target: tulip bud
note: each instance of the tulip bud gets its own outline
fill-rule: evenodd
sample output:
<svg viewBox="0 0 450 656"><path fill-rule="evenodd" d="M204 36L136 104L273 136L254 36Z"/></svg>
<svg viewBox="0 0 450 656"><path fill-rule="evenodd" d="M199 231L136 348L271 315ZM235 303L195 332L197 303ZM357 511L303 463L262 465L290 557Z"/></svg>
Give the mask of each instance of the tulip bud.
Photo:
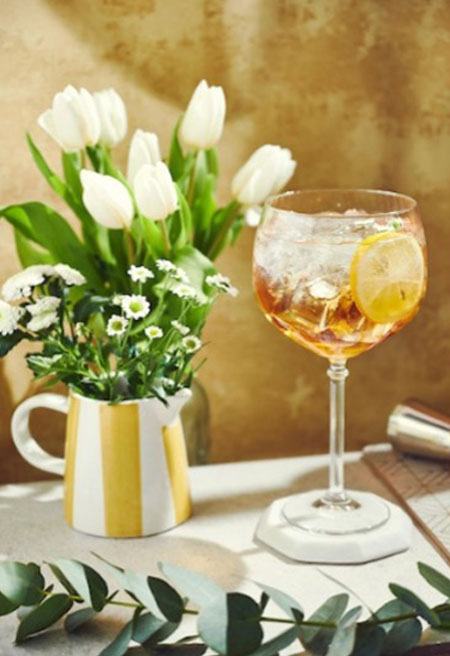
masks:
<svg viewBox="0 0 450 656"><path fill-rule="evenodd" d="M101 127L100 140L103 144L109 147L114 147L125 137L127 130L127 115L125 106L121 97L114 89L110 88L94 93L93 96L98 113Z"/></svg>
<svg viewBox="0 0 450 656"><path fill-rule="evenodd" d="M128 156L127 179L132 184L139 169L145 164L155 164L161 160L158 138L156 134L138 129L135 132L131 141Z"/></svg>
<svg viewBox="0 0 450 656"><path fill-rule="evenodd" d="M214 146L219 140L222 134L225 115L226 106L224 93L222 87L208 87L207 81L203 80L198 85L191 98L181 123L179 133L180 139L184 146L200 149L208 149Z"/></svg>
<svg viewBox="0 0 450 656"><path fill-rule="evenodd" d="M134 215L133 203L127 188L117 179L107 175L103 175L90 170L83 169L80 174L80 177L83 188L83 203L92 216L97 222L106 227L112 229L118 229L129 228Z"/></svg>
<svg viewBox="0 0 450 656"><path fill-rule="evenodd" d="M85 89L76 90L73 86L68 85L63 91L56 94L53 99L52 108L48 109L39 116L38 123L56 142L65 152L76 152L90 145L94 145L98 142L100 135L100 121L94 100L91 94Z"/></svg>
<svg viewBox="0 0 450 656"><path fill-rule="evenodd" d="M144 215L153 220L164 220L178 208L178 198L175 186L170 174L169 170L165 164L160 161L154 165L150 164L146 164L140 168L134 179L134 188L137 204Z"/></svg>
<svg viewBox="0 0 450 656"><path fill-rule="evenodd" d="M264 145L256 150L235 175L232 181L232 196L243 205L257 205L262 203L270 196L277 193L285 186L295 170L296 163L292 158L290 150L273 145Z"/></svg>

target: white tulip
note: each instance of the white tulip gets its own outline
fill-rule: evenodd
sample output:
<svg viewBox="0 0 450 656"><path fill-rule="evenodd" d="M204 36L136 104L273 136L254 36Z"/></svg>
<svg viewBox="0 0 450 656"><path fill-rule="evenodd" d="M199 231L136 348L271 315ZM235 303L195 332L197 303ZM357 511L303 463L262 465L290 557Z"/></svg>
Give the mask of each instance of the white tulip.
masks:
<svg viewBox="0 0 450 656"><path fill-rule="evenodd" d="M111 176L100 174L90 170L83 169L80 174L81 181L83 188L83 202L87 209L96 221L106 227L112 229L129 228L134 215L133 203L129 193L125 185L115 178Z"/></svg>
<svg viewBox="0 0 450 656"><path fill-rule="evenodd" d="M134 134L130 144L128 158L127 177L128 181L132 184L137 173L144 164L155 164L161 160L158 138L156 134L137 129Z"/></svg>
<svg viewBox="0 0 450 656"><path fill-rule="evenodd" d="M264 202L268 197L277 193L285 186L296 168L296 163L293 159L289 149L273 145L264 145L256 150L242 167L238 171L233 178L231 187L233 197L243 205L258 205Z"/></svg>
<svg viewBox="0 0 450 656"><path fill-rule="evenodd" d="M109 147L114 147L125 137L127 130L127 114L124 102L120 96L114 89L110 88L94 93L93 96L100 120L101 131L100 132L100 141L105 145Z"/></svg>
<svg viewBox="0 0 450 656"><path fill-rule="evenodd" d="M162 162L158 162L154 165L150 164L146 164L140 168L134 179L134 188L137 204L144 215L149 218L155 220L164 220L178 208L178 198L175 186L170 174L168 167Z"/></svg>
<svg viewBox="0 0 450 656"><path fill-rule="evenodd" d="M100 137L100 121L93 96L85 89L76 90L73 86L69 85L63 91L56 94L53 99L52 108L48 109L39 116L38 123L57 143L65 152L75 152L97 143Z"/></svg>
<svg viewBox="0 0 450 656"><path fill-rule="evenodd" d="M222 87L209 87L206 81L202 80L196 88L191 98L181 123L179 133L180 139L184 146L202 149L208 149L214 146L220 139L223 129L226 107L225 96Z"/></svg>

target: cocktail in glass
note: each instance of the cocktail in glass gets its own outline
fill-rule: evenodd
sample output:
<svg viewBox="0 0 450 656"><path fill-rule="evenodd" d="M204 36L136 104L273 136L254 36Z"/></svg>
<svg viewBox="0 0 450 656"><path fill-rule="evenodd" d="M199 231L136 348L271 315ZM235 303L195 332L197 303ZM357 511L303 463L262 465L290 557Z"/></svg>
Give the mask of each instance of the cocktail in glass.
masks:
<svg viewBox="0 0 450 656"><path fill-rule="evenodd" d="M310 533L340 536L369 532L385 524L390 516L390 507L378 496L364 492L346 491L344 484L343 454L344 450L344 385L348 373L346 361L372 348L405 326L417 313L426 288L425 238L415 200L407 196L390 192L371 190L307 190L282 194L273 198L266 204L255 241L253 274L255 291L264 314L278 329L298 344L329 360L330 396L330 461L328 490L304 493L289 498L282 508L283 520Z"/></svg>

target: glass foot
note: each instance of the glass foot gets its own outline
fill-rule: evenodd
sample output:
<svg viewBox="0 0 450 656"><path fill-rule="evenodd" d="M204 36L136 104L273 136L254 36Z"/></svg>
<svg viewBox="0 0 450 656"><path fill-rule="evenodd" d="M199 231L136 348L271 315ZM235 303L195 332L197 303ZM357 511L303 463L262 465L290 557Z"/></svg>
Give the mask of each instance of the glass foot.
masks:
<svg viewBox="0 0 450 656"><path fill-rule="evenodd" d="M331 499L326 490L303 493L290 498L283 506L282 513L285 519L292 525L298 528L311 533L334 535L346 535L367 532L377 528L386 523L390 516L390 510L387 504L379 497L369 493L354 491L350 491Z"/></svg>

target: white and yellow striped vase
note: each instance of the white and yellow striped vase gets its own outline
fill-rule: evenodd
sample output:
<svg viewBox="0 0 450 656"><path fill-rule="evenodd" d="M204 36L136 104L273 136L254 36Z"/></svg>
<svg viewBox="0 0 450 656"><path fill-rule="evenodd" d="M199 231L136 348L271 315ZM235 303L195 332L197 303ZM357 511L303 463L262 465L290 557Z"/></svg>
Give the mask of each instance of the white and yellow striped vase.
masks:
<svg viewBox="0 0 450 656"><path fill-rule="evenodd" d="M53 394L41 394L27 399L16 410L12 419L12 435L17 449L28 462L44 471L64 475L64 499L65 517L69 525L80 531L98 536L115 537L135 537L154 534L167 530L186 520L191 513L186 450L179 412L191 395L189 390L183 389L170 398L167 407L156 398L122 402L114 405L71 393L69 397ZM43 451L29 432L29 417L31 409L43 407L67 413L65 459L57 458Z"/></svg>

